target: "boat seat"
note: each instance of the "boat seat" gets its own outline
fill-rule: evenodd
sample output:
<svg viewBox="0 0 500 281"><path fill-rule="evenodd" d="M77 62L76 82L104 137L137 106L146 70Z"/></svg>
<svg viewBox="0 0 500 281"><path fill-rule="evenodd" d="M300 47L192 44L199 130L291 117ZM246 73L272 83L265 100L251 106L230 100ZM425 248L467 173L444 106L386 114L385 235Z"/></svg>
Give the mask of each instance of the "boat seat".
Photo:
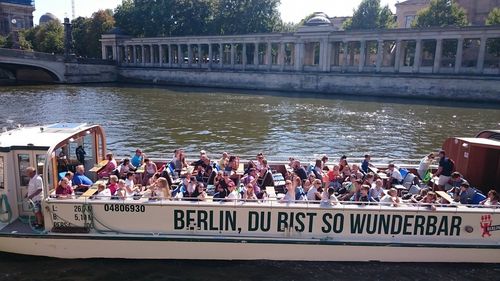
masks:
<svg viewBox="0 0 500 281"><path fill-rule="evenodd" d="M275 191L275 187L273 186L266 186L266 192L269 198L276 198L277 196Z"/></svg>

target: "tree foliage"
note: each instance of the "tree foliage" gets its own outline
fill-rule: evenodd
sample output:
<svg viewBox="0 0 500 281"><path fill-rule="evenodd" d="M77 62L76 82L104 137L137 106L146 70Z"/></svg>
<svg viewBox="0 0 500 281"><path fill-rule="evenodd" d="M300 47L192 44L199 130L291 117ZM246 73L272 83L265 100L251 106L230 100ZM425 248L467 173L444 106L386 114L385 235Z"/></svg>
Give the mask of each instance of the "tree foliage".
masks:
<svg viewBox="0 0 500 281"><path fill-rule="evenodd" d="M101 44L99 40L103 34L111 30L114 26L115 22L112 10L108 9L109 10L100 10L92 14L91 18L79 17L72 21L72 34L75 45L75 54L82 57L101 58Z"/></svg>
<svg viewBox="0 0 500 281"><path fill-rule="evenodd" d="M461 7L453 0L432 0L427 8L423 9L417 13L417 17L413 23L413 27L423 28L432 27L461 26L467 26L469 23L467 17L466 11Z"/></svg>
<svg viewBox="0 0 500 281"><path fill-rule="evenodd" d="M392 12L387 5L381 8L380 0L363 0L360 4L357 9L354 10L352 18L344 22L344 29L348 30L371 29L376 29L395 28L395 17Z"/></svg>
<svg viewBox="0 0 500 281"><path fill-rule="evenodd" d="M492 38L494 39L489 39L487 42L487 46L489 53L490 53L497 57L500 57L500 38ZM500 25L500 8L494 8L489 14L485 22L486 25Z"/></svg>
<svg viewBox="0 0 500 281"><path fill-rule="evenodd" d="M486 19L485 24L488 25L500 25L500 8L494 8L489 14L487 18Z"/></svg>
<svg viewBox="0 0 500 281"><path fill-rule="evenodd" d="M278 10L279 0L158 0L154 1L132 0L125 0L115 10L115 18L117 26L121 28L131 35L141 37L166 36L205 35L241 34L267 32L279 30L282 25Z"/></svg>
<svg viewBox="0 0 500 281"><path fill-rule="evenodd" d="M55 20L20 32L19 37L19 42L22 49L31 49L31 48L35 51L40 52L60 54L64 53L64 30L63 26L59 20Z"/></svg>

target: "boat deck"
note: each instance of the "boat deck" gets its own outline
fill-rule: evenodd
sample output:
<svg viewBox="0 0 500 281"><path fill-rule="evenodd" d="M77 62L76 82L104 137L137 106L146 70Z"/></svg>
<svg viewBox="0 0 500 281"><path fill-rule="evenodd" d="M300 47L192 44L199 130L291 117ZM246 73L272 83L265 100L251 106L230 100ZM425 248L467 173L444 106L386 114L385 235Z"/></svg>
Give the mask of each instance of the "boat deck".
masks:
<svg viewBox="0 0 500 281"><path fill-rule="evenodd" d="M18 219L4 226L0 229L0 234L10 233L29 234L37 234L37 233L33 231L29 224L25 223L24 223Z"/></svg>

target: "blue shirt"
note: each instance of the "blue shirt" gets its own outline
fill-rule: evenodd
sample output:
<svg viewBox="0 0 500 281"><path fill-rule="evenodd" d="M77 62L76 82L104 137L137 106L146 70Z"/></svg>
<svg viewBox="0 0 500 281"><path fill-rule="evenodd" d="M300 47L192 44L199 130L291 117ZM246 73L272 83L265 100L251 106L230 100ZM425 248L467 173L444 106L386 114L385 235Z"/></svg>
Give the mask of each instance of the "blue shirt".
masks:
<svg viewBox="0 0 500 281"><path fill-rule="evenodd" d="M134 167L138 167L142 165L141 164L143 158L142 156L138 156L136 153L131 159L130 161L131 163Z"/></svg>
<svg viewBox="0 0 500 281"><path fill-rule="evenodd" d="M368 173L369 163L370 162L365 159L362 163L361 165L361 169L366 173Z"/></svg>
<svg viewBox="0 0 500 281"><path fill-rule="evenodd" d="M93 183L87 176L78 174L75 174L72 181L74 185L86 185L91 186Z"/></svg>

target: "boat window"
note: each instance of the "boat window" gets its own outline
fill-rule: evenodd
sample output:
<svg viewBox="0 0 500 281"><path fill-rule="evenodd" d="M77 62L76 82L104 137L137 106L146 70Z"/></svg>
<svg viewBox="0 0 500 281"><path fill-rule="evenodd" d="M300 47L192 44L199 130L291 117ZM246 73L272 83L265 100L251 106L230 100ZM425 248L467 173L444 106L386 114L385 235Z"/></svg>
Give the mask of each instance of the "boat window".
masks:
<svg viewBox="0 0 500 281"><path fill-rule="evenodd" d="M36 157L36 162L37 174L42 175L43 175L43 170L46 158L46 155L44 154L37 154Z"/></svg>
<svg viewBox="0 0 500 281"><path fill-rule="evenodd" d="M30 178L29 177L26 173L26 169L31 166L30 165L30 155L28 154L18 154L18 168L20 180L20 186L28 186Z"/></svg>
<svg viewBox="0 0 500 281"><path fill-rule="evenodd" d="M4 157L2 156L0 156L0 189L4 189L5 188L4 177Z"/></svg>

